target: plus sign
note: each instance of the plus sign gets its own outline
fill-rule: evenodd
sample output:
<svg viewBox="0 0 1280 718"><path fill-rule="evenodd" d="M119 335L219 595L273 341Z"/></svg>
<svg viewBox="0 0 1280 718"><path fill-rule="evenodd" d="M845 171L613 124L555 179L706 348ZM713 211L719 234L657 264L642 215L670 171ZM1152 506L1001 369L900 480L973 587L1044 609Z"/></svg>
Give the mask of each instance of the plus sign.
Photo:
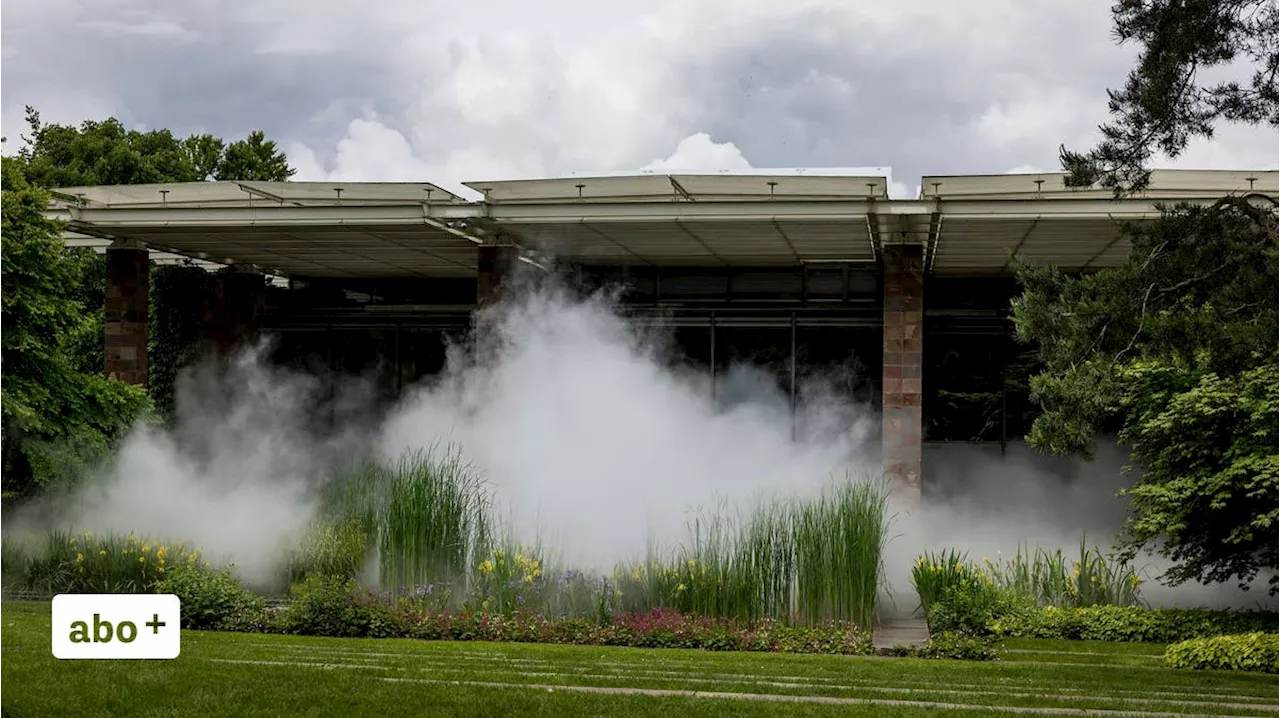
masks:
<svg viewBox="0 0 1280 718"><path fill-rule="evenodd" d="M159 621L158 614L153 614L153 617L152 621L146 623L145 625L153 629L153 635L158 634L159 628L165 626L167 623Z"/></svg>

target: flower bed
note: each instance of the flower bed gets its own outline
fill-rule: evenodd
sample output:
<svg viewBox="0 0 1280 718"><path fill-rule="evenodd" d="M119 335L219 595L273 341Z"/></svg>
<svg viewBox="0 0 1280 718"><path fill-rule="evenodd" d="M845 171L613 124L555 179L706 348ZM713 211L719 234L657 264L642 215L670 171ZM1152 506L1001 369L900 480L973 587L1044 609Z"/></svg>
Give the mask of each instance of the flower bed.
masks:
<svg viewBox="0 0 1280 718"><path fill-rule="evenodd" d="M449 611L432 609L425 603L405 599L388 600L385 595L355 590L354 584L317 580L297 586L292 600L283 607L249 606L222 624L228 630L350 637L398 637L431 640L532 642L558 644L856 655L872 652L868 634L849 622L828 622L801 627L767 619L751 623L684 614L672 609L655 609L645 612L574 618L551 617L529 609L500 614L469 610Z"/></svg>

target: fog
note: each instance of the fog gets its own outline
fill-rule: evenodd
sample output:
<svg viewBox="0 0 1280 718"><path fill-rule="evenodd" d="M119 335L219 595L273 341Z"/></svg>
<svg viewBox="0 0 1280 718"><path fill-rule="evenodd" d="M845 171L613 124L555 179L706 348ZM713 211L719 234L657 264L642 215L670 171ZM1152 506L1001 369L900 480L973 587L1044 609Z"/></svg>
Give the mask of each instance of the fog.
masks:
<svg viewBox="0 0 1280 718"><path fill-rule="evenodd" d="M131 532L188 541L216 560L233 561L246 581L264 584L314 516L316 483L335 462L357 450L372 449L392 458L407 450L456 442L489 484L499 513L522 541L539 541L574 566L607 568L620 559L639 557L650 544L673 545L687 537L687 523L699 510L749 506L764 496L812 496L837 475L879 476L878 414L840 398L844 394L814 378L803 388L793 429L789 396L770 373L742 364L717 377L714 395L706 372L681 364L667 334L632 327L607 293L584 296L557 286L539 286L491 307L478 318L479 346L454 345L445 372L407 391L391 409L375 407L371 381L342 377L331 395L326 381L266 365L261 344L226 365L203 364L184 373L177 388L177 416L174 428L137 427L114 459L70 499L61 499L55 520L33 510L6 521L9 536L52 524L76 530ZM976 558L1012 554L1022 544L1077 552L1082 536L1105 550L1112 545L1126 509L1115 492L1133 478L1122 474L1123 454L1105 443L1096 461L1047 460L1016 444L1002 454L999 447L968 445L929 446L925 455L926 501L917 506L894 502L886 571L895 607L910 611L916 604L904 577L922 549L957 546ZM1275 605L1263 587L1243 595L1232 586L1162 588L1150 581L1143 589L1147 601L1173 605ZM1152 579L1164 566L1148 560L1144 570Z"/></svg>

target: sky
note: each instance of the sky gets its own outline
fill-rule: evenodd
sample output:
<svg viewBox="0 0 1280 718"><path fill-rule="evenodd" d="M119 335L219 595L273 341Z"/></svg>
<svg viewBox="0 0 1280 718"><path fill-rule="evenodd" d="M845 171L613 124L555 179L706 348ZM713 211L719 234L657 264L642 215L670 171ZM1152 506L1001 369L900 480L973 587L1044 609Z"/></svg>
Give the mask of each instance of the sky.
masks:
<svg viewBox="0 0 1280 718"><path fill-rule="evenodd" d="M894 195L915 195L921 175L1054 171L1059 147L1089 148L1106 116L1106 88L1122 85L1136 48L1117 45L1111 34L1109 0L848 2L844 0L599 2L575 1L444 3L427 0L275 0L253 3L200 0L5 0L0 15L0 115L8 153L23 130L23 106L34 105L47 121L66 123L116 116L129 126L237 138L259 128L280 144L304 181L432 181L453 189L461 181L653 170L713 171L768 167L892 167ZM1213 141L1201 140L1165 168L1275 169L1279 149L1274 128L1222 126Z"/></svg>

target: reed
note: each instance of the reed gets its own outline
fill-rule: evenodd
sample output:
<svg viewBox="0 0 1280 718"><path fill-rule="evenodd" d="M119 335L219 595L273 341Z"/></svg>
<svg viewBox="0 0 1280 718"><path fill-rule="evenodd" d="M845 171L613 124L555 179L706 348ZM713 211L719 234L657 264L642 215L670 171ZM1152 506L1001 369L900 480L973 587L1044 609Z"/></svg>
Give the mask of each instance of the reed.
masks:
<svg viewBox="0 0 1280 718"><path fill-rule="evenodd" d="M852 621L863 626L871 626L882 575L882 554L887 539L886 492L881 484L846 476L815 499L804 501L771 500L760 503L746 516L725 511L700 515L690 523L688 542L666 553L650 548L644 561L620 564L613 574L620 611L641 612L656 608L672 608L686 613L751 621L769 618L813 624L828 620Z"/></svg>
<svg viewBox="0 0 1280 718"><path fill-rule="evenodd" d="M378 574L381 587L394 593L414 590L416 586L439 583L464 584L490 547L491 523L489 516L490 500L479 474L465 461L457 447L444 451L424 451L407 453L386 473L381 504L377 517Z"/></svg>

